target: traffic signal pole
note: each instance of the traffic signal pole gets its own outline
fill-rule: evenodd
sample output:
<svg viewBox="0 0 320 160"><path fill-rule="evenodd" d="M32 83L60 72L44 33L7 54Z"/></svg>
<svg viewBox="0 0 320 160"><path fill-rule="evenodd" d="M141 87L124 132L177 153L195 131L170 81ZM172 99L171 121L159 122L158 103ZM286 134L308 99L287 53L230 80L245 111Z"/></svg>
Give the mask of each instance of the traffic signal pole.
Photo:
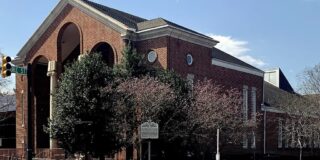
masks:
<svg viewBox="0 0 320 160"><path fill-rule="evenodd" d="M32 65L29 63L28 62L27 68L23 67L16 66L12 66L15 68L12 68L11 61L11 57L2 55L1 56L2 63L0 67L1 73L1 77L4 78L11 76L11 74L12 72L23 76L27 76L27 88L28 102L27 121L27 137L26 160L32 160L33 155L32 154L32 108Z"/></svg>
<svg viewBox="0 0 320 160"><path fill-rule="evenodd" d="M27 115L28 113L27 120L27 151L26 149L27 155L26 160L32 160L32 127L31 129L32 121L32 66L33 65L29 64L27 66L27 78L28 94L28 110Z"/></svg>

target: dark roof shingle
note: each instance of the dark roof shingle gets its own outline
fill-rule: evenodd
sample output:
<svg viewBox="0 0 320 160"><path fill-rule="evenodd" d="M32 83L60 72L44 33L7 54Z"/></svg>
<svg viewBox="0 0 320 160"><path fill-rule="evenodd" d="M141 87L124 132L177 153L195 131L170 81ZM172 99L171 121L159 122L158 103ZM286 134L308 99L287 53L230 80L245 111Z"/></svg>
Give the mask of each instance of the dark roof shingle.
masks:
<svg viewBox="0 0 320 160"><path fill-rule="evenodd" d="M109 16L115 19L129 27L132 28L136 29L137 27L137 23L144 22L142 21L147 21L146 19L136 16L132 15L128 13L111 8L88 0L81 0L92 7Z"/></svg>
<svg viewBox="0 0 320 160"><path fill-rule="evenodd" d="M244 62L241 60L234 57L229 54L222 51L214 47L213 46L212 53L212 58L224 61L230 63L234 64L248 68L263 72L259 69L249 64Z"/></svg>
<svg viewBox="0 0 320 160"><path fill-rule="evenodd" d="M176 28L184 30L188 32L190 32L196 34L212 39L212 38L200 33L190 29L182 26L170 21L163 18L158 18L154 19L138 23L137 26L137 30L139 31L148 29L162 26L167 25L169 25Z"/></svg>
<svg viewBox="0 0 320 160"><path fill-rule="evenodd" d="M157 27L165 25L169 25L186 31L206 37L212 39L212 38L200 33L182 26L162 18L158 18L150 20L145 19L128 13L111 8L94 2L87 0L81 0L92 7L109 16L117 20L122 23L131 28L133 28L139 31L143 30Z"/></svg>

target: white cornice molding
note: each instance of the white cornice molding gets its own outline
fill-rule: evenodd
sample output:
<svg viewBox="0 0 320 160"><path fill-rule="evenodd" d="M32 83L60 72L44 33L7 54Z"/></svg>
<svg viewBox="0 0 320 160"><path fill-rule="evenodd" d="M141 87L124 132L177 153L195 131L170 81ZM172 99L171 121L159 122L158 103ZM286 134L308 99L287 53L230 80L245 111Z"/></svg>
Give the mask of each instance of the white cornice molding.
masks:
<svg viewBox="0 0 320 160"><path fill-rule="evenodd" d="M209 37L187 31L173 26L168 25L164 25L162 26L161 26L144 30L136 32L135 31L136 34L134 38L133 36L133 40L137 41L141 41L150 39L162 37L167 36L179 39L192 43L200 45L205 47L210 48L214 47L214 46L219 42Z"/></svg>
<svg viewBox="0 0 320 160"><path fill-rule="evenodd" d="M58 3L58 4L49 15L45 20L40 26L28 40L27 42L21 49L16 56L20 58L20 60L16 62L18 62L20 63L24 61L25 58L27 53L34 45L44 33L48 28L51 24L57 17L63 9L67 4L67 0L63 0Z"/></svg>
<svg viewBox="0 0 320 160"><path fill-rule="evenodd" d="M88 15L92 16L93 17L101 22L106 25L110 27L120 33L124 33L127 31L125 30L135 31L135 29L131 28L115 19L109 16L94 8L84 2L80 0L68 0L70 4L76 7Z"/></svg>
<svg viewBox="0 0 320 160"><path fill-rule="evenodd" d="M242 66L236 64L223 61L218 59L212 58L212 65L214 65L230 69L246 73L254 75L261 77L265 76L264 75L264 72L262 71L257 70L249 68Z"/></svg>
<svg viewBox="0 0 320 160"><path fill-rule="evenodd" d="M261 109L263 111L274 113L279 113L284 114L285 112L280 110L280 109L273 107L262 106Z"/></svg>
<svg viewBox="0 0 320 160"><path fill-rule="evenodd" d="M18 53L17 56L20 60L15 61L20 64L23 64L27 54L39 39L45 32L66 6L69 4L79 9L86 14L93 17L101 22L106 25L111 27L113 29L121 34L124 34L131 31L135 31L135 29L130 28L109 16L105 15L101 12L86 4L80 0L61 0L58 4L51 12L45 20L29 39L27 42Z"/></svg>

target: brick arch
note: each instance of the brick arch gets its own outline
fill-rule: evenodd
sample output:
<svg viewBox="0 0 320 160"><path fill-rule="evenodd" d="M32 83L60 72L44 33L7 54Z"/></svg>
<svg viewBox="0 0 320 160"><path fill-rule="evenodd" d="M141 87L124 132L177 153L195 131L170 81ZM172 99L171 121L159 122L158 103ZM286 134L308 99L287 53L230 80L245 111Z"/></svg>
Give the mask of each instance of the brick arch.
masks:
<svg viewBox="0 0 320 160"><path fill-rule="evenodd" d="M36 57L35 57L33 61L32 62L32 98L32 123L31 127L33 131L32 140L33 138L33 146L37 148L49 148L49 134L45 133L43 129L43 125L47 125L50 111L50 79L47 75L47 71L49 59L45 56L44 55L40 55Z"/></svg>
<svg viewBox="0 0 320 160"><path fill-rule="evenodd" d="M112 67L117 61L117 56L116 51L112 45L106 42L98 42L98 44L97 42L91 50L90 53L99 52L100 52L101 55L102 53L103 58L108 65L108 66Z"/></svg>
<svg viewBox="0 0 320 160"><path fill-rule="evenodd" d="M59 30L57 38L57 56L57 62L59 63L63 63L64 61L62 53L63 52L63 48L62 46L64 42L63 41L63 37L65 33L68 29L70 26L74 26L74 28L78 34L77 40L78 38L79 42L79 53L80 55L83 51L83 34L81 28L77 23L69 21L62 25L62 26Z"/></svg>

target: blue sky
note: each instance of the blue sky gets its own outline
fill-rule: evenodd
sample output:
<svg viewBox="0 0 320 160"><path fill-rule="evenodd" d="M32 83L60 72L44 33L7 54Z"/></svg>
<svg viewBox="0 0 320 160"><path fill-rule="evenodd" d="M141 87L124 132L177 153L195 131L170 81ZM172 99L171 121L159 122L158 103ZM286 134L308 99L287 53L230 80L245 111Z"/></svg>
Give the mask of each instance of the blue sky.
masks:
<svg viewBox="0 0 320 160"><path fill-rule="evenodd" d="M252 0L201 0L197 1L191 0L138 0L134 1L116 0L95 0L96 2L149 19L161 17L216 38L221 42L217 47L237 57L262 69L280 67L283 71L293 86L297 88L298 80L297 75L302 72L305 68L314 66L320 62L320 0L266 0L262 1ZM49 14L58 2L58 0L34 0L30 1L24 0L0 0L0 52L13 56L15 56L22 47Z"/></svg>

